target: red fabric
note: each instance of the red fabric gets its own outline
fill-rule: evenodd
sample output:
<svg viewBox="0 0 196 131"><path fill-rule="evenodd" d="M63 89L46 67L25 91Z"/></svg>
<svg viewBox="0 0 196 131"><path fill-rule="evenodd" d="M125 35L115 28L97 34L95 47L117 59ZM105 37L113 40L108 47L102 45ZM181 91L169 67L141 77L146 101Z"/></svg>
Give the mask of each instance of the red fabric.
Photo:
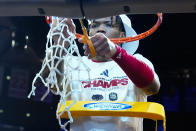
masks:
<svg viewBox="0 0 196 131"><path fill-rule="evenodd" d="M131 55L126 52L125 50L120 47L116 45L117 52L112 58L123 70L132 81L137 87L142 88L148 85L152 82L154 78L154 74L151 68L143 62L137 59Z"/></svg>

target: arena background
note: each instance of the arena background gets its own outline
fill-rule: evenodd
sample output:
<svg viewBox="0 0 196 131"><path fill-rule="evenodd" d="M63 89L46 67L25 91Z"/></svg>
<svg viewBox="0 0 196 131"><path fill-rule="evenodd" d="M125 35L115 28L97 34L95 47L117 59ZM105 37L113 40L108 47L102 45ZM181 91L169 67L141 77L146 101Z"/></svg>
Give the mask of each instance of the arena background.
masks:
<svg viewBox="0 0 196 131"><path fill-rule="evenodd" d="M45 17L38 16L36 17L0 17L0 131L59 131L59 126L56 117L56 107L58 100L58 96L50 94L45 101L41 102L40 99L45 89L41 83L37 85L39 87L36 96L29 100L27 96L31 89L32 79L41 67L41 61L44 57L45 51L46 36L50 27L45 23ZM140 41L140 45L137 52L148 58L154 65L156 71L160 77L161 85L161 91L156 95L149 97L149 101L152 101L160 103L165 106L166 116L167 131L182 130L195 130L194 122L196 115L196 65L195 54L196 37L195 33L196 27L196 14L184 13L180 13L176 14L163 14L163 22L158 30L150 36ZM132 21L132 24L137 33L141 33L147 30L153 26L157 19L157 15L149 14L143 15L139 14L137 15L129 15ZM155 130L155 121L144 119L144 131ZM81 33L79 21L78 20L74 20L77 27L77 32ZM81 45L78 46L81 50ZM82 49L80 54L83 54Z"/></svg>

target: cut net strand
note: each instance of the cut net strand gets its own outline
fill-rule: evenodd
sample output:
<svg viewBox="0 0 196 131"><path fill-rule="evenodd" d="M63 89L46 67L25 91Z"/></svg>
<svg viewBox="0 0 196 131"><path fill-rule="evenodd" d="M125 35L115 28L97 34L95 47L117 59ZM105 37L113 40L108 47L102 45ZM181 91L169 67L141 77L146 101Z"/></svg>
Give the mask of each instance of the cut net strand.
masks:
<svg viewBox="0 0 196 131"><path fill-rule="evenodd" d="M70 108L78 101L78 97L75 97L70 105L66 105L66 102L71 95L76 94L80 94L81 88L81 84L77 87L73 87L73 83L76 82L81 83L78 76L78 79L76 79L72 80L72 72L76 70L78 70L82 63L83 64L87 72L90 70L86 64L82 61L82 58L79 52L75 39L76 39L75 34L70 31L65 21L68 19L64 18L60 23L57 17L58 24L53 28L51 28L47 36L47 40L45 54L45 58L40 71L37 73L33 80L32 85L32 89L28 96L28 98L35 96L36 84L36 83L39 79L43 83L47 90L41 99L43 101L51 91L56 95L59 95L60 97L59 103L57 107L56 114L59 124L62 129L66 130L66 125L73 122L73 119L71 115ZM61 121L61 117L64 113L68 113L69 119L68 121L64 123ZM59 115L58 113L62 105L64 105L65 109ZM75 54L77 57L77 64L75 60L73 66L72 62L73 63L72 61ZM54 37L57 36L58 38L57 43L53 43L53 37ZM49 70L49 73L45 76L43 78L43 73L47 70ZM67 39L62 32L66 30L68 35ZM60 69L62 62L63 64L64 69Z"/></svg>

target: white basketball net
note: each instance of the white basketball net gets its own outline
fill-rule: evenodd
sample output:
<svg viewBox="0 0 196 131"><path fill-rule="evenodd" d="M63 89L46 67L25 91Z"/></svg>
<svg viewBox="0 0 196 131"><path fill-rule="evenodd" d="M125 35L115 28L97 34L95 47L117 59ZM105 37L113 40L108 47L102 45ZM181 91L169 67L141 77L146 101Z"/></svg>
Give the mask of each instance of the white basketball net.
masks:
<svg viewBox="0 0 196 131"><path fill-rule="evenodd" d="M32 89L28 97L30 99L31 95L35 95L35 91L36 89L35 84L38 79L40 79L45 86L47 87L47 91L43 96L41 99L42 100L48 95L51 90L55 88L55 94L60 96L59 104L57 108L56 113L57 118L62 129L66 130L66 125L73 122L70 111L71 106L75 104L78 100L78 97L73 98L72 94L76 94L79 95L81 90L81 86L77 87L73 86L73 81L76 82L81 83L78 77L78 80L72 80L72 71L77 70L79 70L80 64L84 64L86 68L86 71L89 72L89 69L83 62L76 43L75 40L76 39L75 34L70 31L68 27L65 23L66 19L65 17L62 21L58 22L57 26L53 28L51 28L47 36L46 51L46 56L41 69L36 75L32 83ZM63 113L68 113L69 119L70 120L63 124L62 123L60 118ZM72 65L69 63L72 63L73 53L74 53L78 56L77 58L78 60L76 64ZM70 105L66 105L67 98L71 96L72 96L73 103ZM42 73L47 69L49 69L49 72L47 76L43 78ZM58 40L58 42L54 44L53 40L53 36L59 36L57 42ZM64 111L59 114L58 115L60 108L63 104L65 107ZM65 29L69 35L68 39L62 34ZM58 69L58 68L63 61L64 65L64 70L62 70ZM57 75L61 76L61 79L58 79ZM65 44L67 46L68 43L68 48L65 48ZM58 17L56 21L59 21Z"/></svg>

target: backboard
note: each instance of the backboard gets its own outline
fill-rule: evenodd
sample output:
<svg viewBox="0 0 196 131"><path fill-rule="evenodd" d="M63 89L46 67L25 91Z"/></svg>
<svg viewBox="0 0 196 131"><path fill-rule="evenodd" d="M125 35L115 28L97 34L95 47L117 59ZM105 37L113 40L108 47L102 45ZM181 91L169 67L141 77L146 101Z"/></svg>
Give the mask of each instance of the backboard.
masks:
<svg viewBox="0 0 196 131"><path fill-rule="evenodd" d="M84 16L84 15L88 18L95 18L115 15L122 14L122 13L129 14L152 14L160 12L165 13L195 13L196 11L196 4L195 0L103 0L48 0L0 0L0 16L64 16L72 18L80 18Z"/></svg>

